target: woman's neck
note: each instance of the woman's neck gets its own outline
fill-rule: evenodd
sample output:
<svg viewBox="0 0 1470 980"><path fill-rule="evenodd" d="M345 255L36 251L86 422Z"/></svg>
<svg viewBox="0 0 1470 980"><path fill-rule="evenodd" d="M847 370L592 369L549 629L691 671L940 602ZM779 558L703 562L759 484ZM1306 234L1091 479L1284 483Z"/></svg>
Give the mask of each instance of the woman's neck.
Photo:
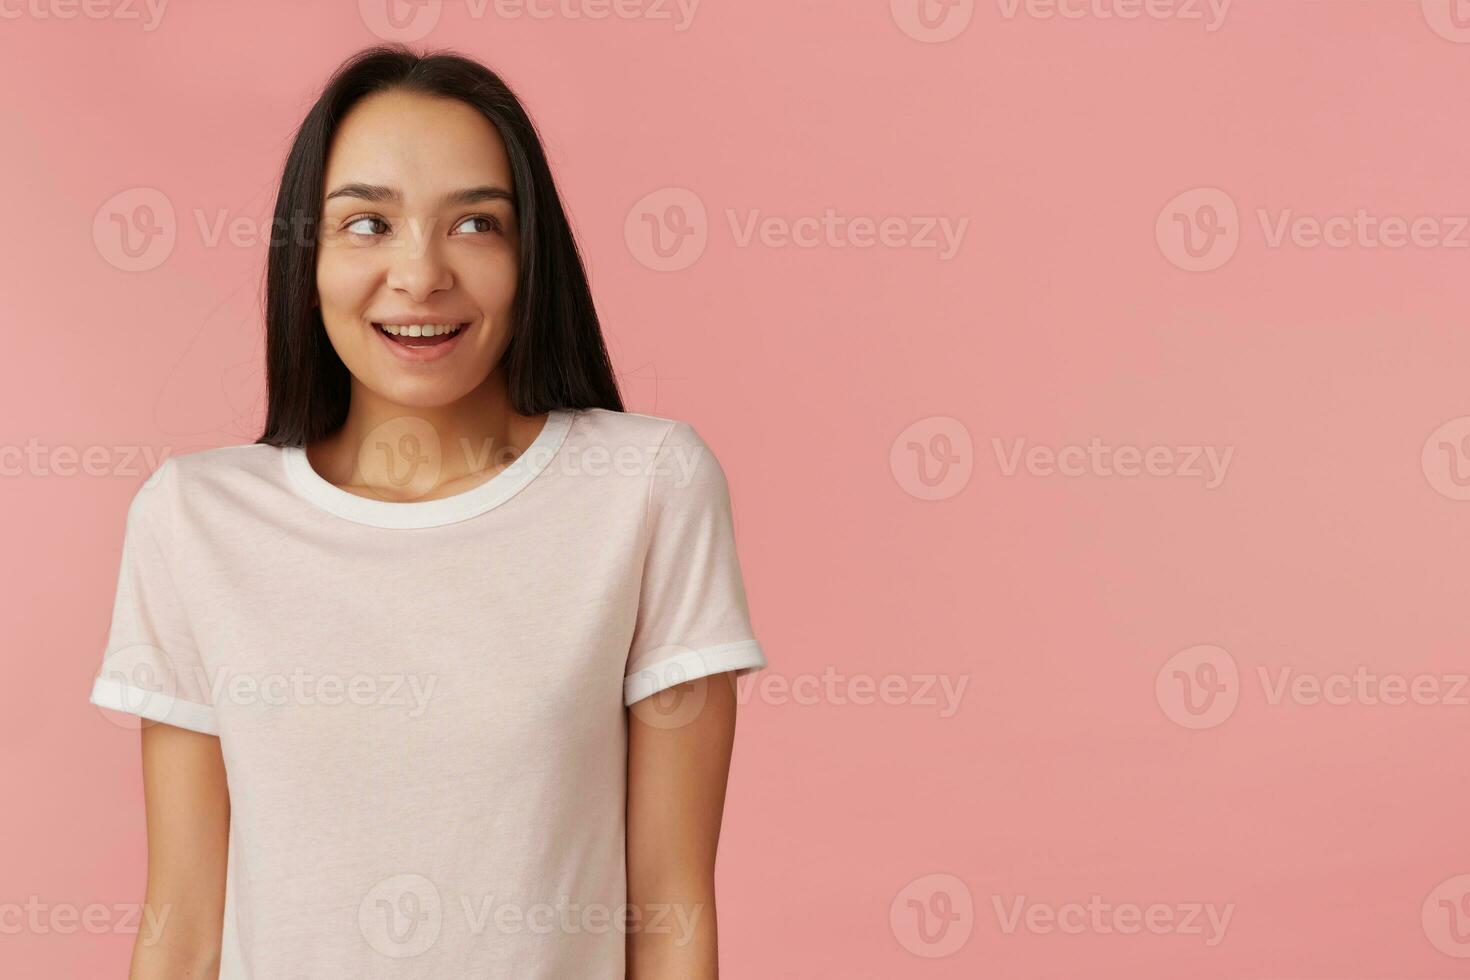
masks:
<svg viewBox="0 0 1470 980"><path fill-rule="evenodd" d="M490 479L527 449L542 429L546 416L521 416L512 408L502 373L497 369L477 388L455 402L437 406L410 406L392 402L363 387L354 378L348 419L338 431L306 448L314 470L334 485L359 495L390 500L427 500L463 492Z"/></svg>

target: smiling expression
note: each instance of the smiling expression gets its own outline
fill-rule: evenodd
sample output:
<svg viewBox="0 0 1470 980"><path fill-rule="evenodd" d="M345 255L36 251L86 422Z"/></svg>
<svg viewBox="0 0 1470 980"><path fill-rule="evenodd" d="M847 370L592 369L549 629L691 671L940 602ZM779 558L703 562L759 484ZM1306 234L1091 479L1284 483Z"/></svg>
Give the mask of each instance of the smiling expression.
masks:
<svg viewBox="0 0 1470 980"><path fill-rule="evenodd" d="M408 407L430 408L450 404L477 388L497 365L510 339L518 275L518 233L509 160L496 129L478 110L456 100L392 90L359 101L338 127L327 161L316 274L321 313L330 342L356 381L388 401Z"/></svg>

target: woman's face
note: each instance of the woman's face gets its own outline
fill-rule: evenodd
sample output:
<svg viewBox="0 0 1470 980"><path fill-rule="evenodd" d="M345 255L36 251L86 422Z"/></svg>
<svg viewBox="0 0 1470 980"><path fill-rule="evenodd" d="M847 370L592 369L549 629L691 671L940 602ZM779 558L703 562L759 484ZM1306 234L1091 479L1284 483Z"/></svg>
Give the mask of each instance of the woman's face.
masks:
<svg viewBox="0 0 1470 980"><path fill-rule="evenodd" d="M518 270L518 234L509 161L496 129L478 110L458 101L399 91L380 93L358 102L341 123L328 155L316 278L322 316L330 342L356 381L387 401L408 407L433 408L451 404L477 388L497 365L509 341Z"/></svg>

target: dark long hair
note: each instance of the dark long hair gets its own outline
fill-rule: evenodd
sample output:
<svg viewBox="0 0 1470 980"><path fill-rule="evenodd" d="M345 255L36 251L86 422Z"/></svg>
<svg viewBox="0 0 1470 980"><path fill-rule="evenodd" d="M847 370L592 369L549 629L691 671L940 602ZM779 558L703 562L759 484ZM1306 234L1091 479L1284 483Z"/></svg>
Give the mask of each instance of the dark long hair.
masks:
<svg viewBox="0 0 1470 980"><path fill-rule="evenodd" d="M508 154L514 185L514 204L520 230L519 274L509 343L503 357L511 406L522 415L537 415L553 409L598 407L624 411L581 258L536 130L519 99L498 75L474 60L447 51L417 54L403 44L384 44L359 51L336 70L297 131L285 165L276 202L267 270L265 301L268 407L264 430L257 443L300 447L339 428L345 422L350 398L350 374L329 342L319 310L314 304L317 246L326 162L335 131L352 106L365 97L388 90L404 90L457 99L479 110L496 128Z"/></svg>

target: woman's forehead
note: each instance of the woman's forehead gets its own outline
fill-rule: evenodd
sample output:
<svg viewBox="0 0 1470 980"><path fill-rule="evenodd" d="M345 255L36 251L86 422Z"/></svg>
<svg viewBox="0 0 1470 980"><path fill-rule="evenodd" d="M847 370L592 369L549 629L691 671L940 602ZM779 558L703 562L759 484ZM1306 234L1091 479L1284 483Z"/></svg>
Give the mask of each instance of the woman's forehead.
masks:
<svg viewBox="0 0 1470 980"><path fill-rule="evenodd" d="M400 193L405 203L430 203L465 187L499 184L509 188L510 169L504 146L494 126L478 110L457 100L427 97L404 93L386 93L364 100L349 113L336 132L327 160L326 180L329 185L354 182L392 188Z"/></svg>

